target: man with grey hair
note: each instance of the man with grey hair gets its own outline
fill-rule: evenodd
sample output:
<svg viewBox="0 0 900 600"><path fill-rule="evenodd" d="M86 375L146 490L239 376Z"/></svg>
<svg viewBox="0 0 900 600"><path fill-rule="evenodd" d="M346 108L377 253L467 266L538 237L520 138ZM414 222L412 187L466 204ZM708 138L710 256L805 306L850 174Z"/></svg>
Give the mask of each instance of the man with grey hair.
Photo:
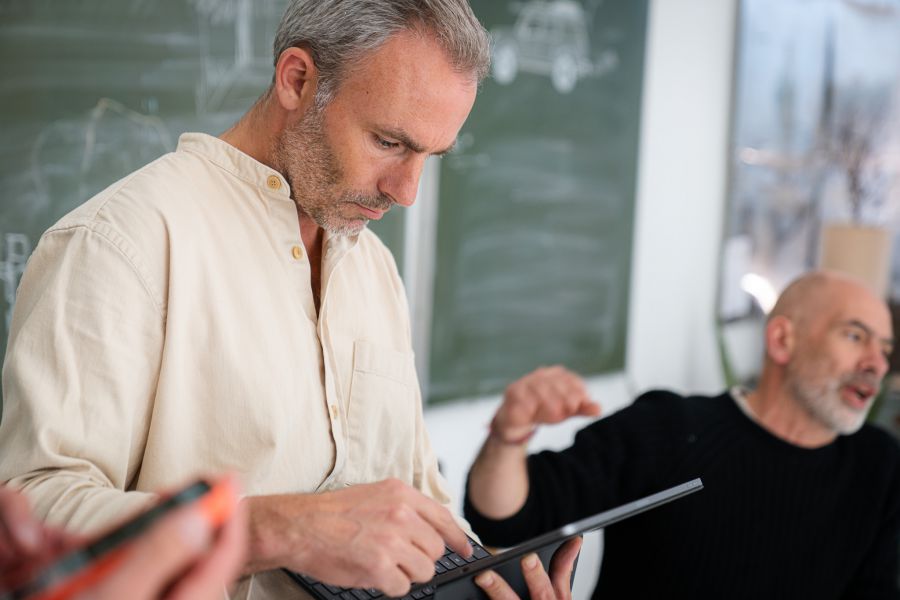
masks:
<svg viewBox="0 0 900 600"><path fill-rule="evenodd" d="M712 398L655 391L644 394L633 405L580 431L570 449L527 456L525 442L537 425L597 411L577 376L559 367L539 371L510 386L469 477L465 514L486 543L505 545L697 476L706 484L701 493L605 529L604 558L594 598L898 598L898 550L900 546L900 448L888 433L864 424L887 368L894 341L888 306L859 281L836 273L816 272L801 277L784 291L766 322L764 363L757 387L751 391L735 389Z"/></svg>
<svg viewBox="0 0 900 600"><path fill-rule="evenodd" d="M391 595L404 595L412 581L428 581L445 544L467 557L472 549L447 507L450 502L424 427L404 290L391 254L364 226L396 205L412 205L425 159L450 151L488 67L489 39L465 0L295 0L289 4L276 37L273 84L241 120L220 136L183 134L176 149L103 191L47 230L30 261L20 288L3 372L4 411L0 432L0 479L27 493L39 516L69 528L94 529L153 503L153 490L168 488L200 472L236 471L241 475L249 517L249 561L236 596L287 597L300 592L279 569L289 568L337 585L380 589Z"/></svg>

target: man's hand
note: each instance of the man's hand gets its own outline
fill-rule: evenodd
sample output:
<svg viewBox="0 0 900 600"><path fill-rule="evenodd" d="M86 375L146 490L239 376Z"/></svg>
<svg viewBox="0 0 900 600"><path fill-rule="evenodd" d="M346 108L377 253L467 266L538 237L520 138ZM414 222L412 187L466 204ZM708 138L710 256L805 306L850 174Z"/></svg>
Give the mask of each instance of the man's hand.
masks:
<svg viewBox="0 0 900 600"><path fill-rule="evenodd" d="M576 374L561 366L539 368L509 385L505 392L503 401L491 424L491 435L505 444L524 443L539 424L548 424L561 422L572 416L599 416L601 407L589 398L583 380Z"/></svg>
<svg viewBox="0 0 900 600"><path fill-rule="evenodd" d="M465 558L473 553L465 533L460 529L447 509L399 480L389 480L376 483L356 485L339 491L316 494L265 496L245 499L250 511L251 551L248 572L281 567L307 574L329 584L350 587L379 589L387 595L399 597L407 593L413 582L426 582L434 576L434 562L443 555L445 544Z"/></svg>
<svg viewBox="0 0 900 600"><path fill-rule="evenodd" d="M230 501L235 507L235 513L222 526L218 532L214 530L208 518L197 503L182 507L161 519L148 530L129 544L125 557L109 575L77 598L153 600L160 598L167 600L210 600L223 598L226 587L238 574L245 558L246 548L246 516L243 506L238 505L236 487L233 483Z"/></svg>
<svg viewBox="0 0 900 600"><path fill-rule="evenodd" d="M153 600L164 597L168 600L185 600L222 598L225 587L236 576L243 561L246 548L246 517L238 505L235 515L226 521L218 533L214 531L208 519L197 504L191 504L172 512L128 544L122 559L105 578L81 590L77 598ZM44 526L33 517L25 497L0 485L0 590L24 584L55 558L86 540ZM230 501L237 506L237 493L233 490Z"/></svg>
<svg viewBox="0 0 900 600"><path fill-rule="evenodd" d="M69 535L55 528L46 527L32 515L27 499L22 495L9 488L0 486L0 589L9 588L22 584L36 574L39 569L68 549L72 548L81 540L77 537Z"/></svg>
<svg viewBox="0 0 900 600"><path fill-rule="evenodd" d="M575 562L582 546L582 538L578 537L563 544L555 553L551 561L549 577L544 569L537 555L533 553L525 556L520 563L531 600L571 600L571 591L570 584ZM488 571L476 577L475 582L488 596L491 600L519 600L519 597L505 581L492 571Z"/></svg>

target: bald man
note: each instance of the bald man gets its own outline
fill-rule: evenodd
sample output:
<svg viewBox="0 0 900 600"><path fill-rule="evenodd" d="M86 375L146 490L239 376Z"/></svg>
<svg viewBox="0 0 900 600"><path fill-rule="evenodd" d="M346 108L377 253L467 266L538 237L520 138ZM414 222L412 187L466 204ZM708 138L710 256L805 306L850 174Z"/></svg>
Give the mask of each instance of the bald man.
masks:
<svg viewBox="0 0 900 600"><path fill-rule="evenodd" d="M818 272L801 277L786 289L766 323L764 367L756 390L733 389L716 397L684 396L662 391L646 392L631 407L582 429L569 449L526 456L527 440L538 425L598 411L577 376L559 366L535 372L509 387L493 421L491 431L470 473L465 514L486 544L507 546L561 525L698 476L704 478L704 492L606 528L604 556L595 598L897 598L900 537L900 449L892 436L864 422L886 372L893 341L889 309L860 282L834 273Z"/></svg>

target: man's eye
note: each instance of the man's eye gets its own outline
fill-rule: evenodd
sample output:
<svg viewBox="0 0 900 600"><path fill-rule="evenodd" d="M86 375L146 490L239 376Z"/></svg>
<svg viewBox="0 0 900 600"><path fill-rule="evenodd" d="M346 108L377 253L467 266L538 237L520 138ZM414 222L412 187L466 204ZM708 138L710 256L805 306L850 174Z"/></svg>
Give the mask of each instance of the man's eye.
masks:
<svg viewBox="0 0 900 600"><path fill-rule="evenodd" d="M854 342L859 342L863 341L863 335L858 332L850 330L852 331L846 331L845 335L848 339Z"/></svg>
<svg viewBox="0 0 900 600"><path fill-rule="evenodd" d="M381 147L385 149L393 149L399 146L399 143L389 141L377 136L376 137L376 143Z"/></svg>

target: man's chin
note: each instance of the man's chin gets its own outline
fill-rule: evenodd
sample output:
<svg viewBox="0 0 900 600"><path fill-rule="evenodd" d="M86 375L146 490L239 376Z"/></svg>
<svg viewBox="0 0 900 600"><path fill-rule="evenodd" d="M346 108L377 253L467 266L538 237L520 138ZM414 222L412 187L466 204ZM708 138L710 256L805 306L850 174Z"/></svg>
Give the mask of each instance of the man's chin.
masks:
<svg viewBox="0 0 900 600"><path fill-rule="evenodd" d="M353 237L358 235L368 226L369 219L352 219L354 220L343 221L339 223L328 222L319 224L323 229L336 236L347 237Z"/></svg>
<svg viewBox="0 0 900 600"><path fill-rule="evenodd" d="M871 402L864 410L848 409L840 416L838 423L835 423L833 428L839 435L851 435L859 431L865 423L871 406Z"/></svg>

